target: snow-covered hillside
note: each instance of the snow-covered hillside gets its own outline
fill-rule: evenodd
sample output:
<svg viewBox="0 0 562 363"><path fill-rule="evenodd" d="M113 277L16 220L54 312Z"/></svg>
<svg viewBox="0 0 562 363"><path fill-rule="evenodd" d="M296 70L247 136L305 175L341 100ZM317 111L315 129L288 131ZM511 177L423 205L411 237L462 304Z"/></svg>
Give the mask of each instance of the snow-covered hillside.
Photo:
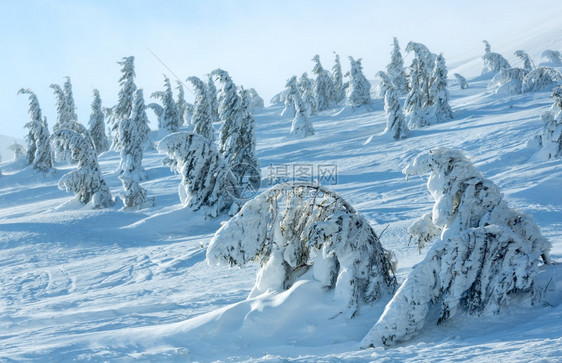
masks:
<svg viewBox="0 0 562 363"><path fill-rule="evenodd" d="M531 307L524 303L512 305L507 313L477 317L459 315L439 326L429 326L412 340L392 348L359 349L360 341L379 318L390 296L370 305L364 303L353 320L342 314L337 300L314 279L302 280L283 293L266 293L246 300L255 280L257 266L241 269L210 266L205 261L206 246L227 217L206 220L203 212L191 212L181 204L177 193L180 177L161 164L162 156L153 151L145 154L143 162L149 179L141 183L156 206L136 211L124 211L121 204L97 211L73 201L73 196L57 188L58 179L73 167L58 165L56 173L45 176L5 160L0 166L0 292L0 359L14 360L59 361L71 360L222 361L371 361L375 360L404 361L466 360L479 361L557 361L562 355L562 265L541 266L537 282L542 292L542 303ZM406 178L400 171L420 153L439 146L462 149L482 173L500 187L508 204L532 215L552 245L552 259L562 262L562 159L535 160L536 149L526 144L544 126L539 115L553 104L547 91L501 97L487 92L489 78L467 77L470 88L461 90L453 79L449 83L454 120L412 131L406 139L395 141L380 135L386 126L382 100L374 99L371 109L335 109L311 118L316 134L305 139L289 138L291 120L280 116L282 107L271 107L256 111L257 151L264 177L291 179L298 170L312 170L312 177L327 176L323 183L348 200L373 226L385 248L393 251L398 261L397 277L400 283L427 250L419 254L416 246L408 244L407 226L432 209L433 202L422 177ZM104 177L115 196L122 190L115 173L120 155L109 151L98 158ZM539 53L543 45L535 43L529 52ZM270 186L265 178L262 189Z"/></svg>

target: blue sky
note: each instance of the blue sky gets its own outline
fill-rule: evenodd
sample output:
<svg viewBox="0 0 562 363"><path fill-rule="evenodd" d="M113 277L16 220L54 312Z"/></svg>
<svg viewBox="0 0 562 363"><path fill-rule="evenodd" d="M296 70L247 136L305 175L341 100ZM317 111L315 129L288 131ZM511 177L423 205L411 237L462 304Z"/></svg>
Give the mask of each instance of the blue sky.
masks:
<svg viewBox="0 0 562 363"><path fill-rule="evenodd" d="M526 24L541 18L541 11L529 12L528 5L562 9L562 2L553 0L523 1L393 1L293 1L155 1L143 0L103 1L5 1L0 4L0 45L3 55L0 61L0 134L22 137L26 134L23 126L28 119L26 97L15 95L21 86L35 90L50 126L55 122L54 96L49 86L52 82L62 84L65 76L71 76L80 122L88 124L92 88L99 88L104 106L115 104L118 90L119 66L115 63L125 56L135 55L136 59L137 86L145 89L145 97L162 88L163 74L175 78L152 54L156 54L182 81L193 75L200 77L218 67L227 70L238 85L255 88L267 101L283 88L286 79L293 75L311 71L313 54L320 54L325 68L332 68L333 50L340 54L345 70L348 55L363 59L365 73L369 79L388 62L392 37L397 35L403 47L410 40L425 43L433 52L443 52L446 58L459 59L469 49L482 49L481 39L493 40L512 31L520 30ZM155 119L149 110L149 118Z"/></svg>

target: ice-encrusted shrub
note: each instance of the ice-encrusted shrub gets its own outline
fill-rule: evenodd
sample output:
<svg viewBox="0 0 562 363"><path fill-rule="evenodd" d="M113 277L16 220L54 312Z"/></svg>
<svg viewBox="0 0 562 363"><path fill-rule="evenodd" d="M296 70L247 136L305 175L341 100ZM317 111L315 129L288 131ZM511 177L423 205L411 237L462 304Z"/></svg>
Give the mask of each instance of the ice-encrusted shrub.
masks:
<svg viewBox="0 0 562 363"><path fill-rule="evenodd" d="M78 163L76 170L62 176L58 184L59 189L73 192L80 203L87 204L91 202L94 208L104 208L114 205L114 200L109 189L102 176L100 168L97 159L97 155L95 150L89 141L81 134L75 131L68 129L58 129L52 134L51 139L56 152L63 152L68 151L72 159Z"/></svg>
<svg viewBox="0 0 562 363"><path fill-rule="evenodd" d="M435 201L432 212L424 216L408 229L420 246L438 236L423 261L415 266L387 306L383 314L361 343L363 347L386 345L409 339L427 323L439 324L461 311L469 314L498 313L515 297L536 297L534 279L541 256L545 263L551 263L549 256L550 244L541 234L539 228L529 216L508 206L496 185L484 177L460 151L443 148L439 148L420 155L402 171L407 175L423 175L429 171L430 175L427 186Z"/></svg>
<svg viewBox="0 0 562 363"><path fill-rule="evenodd" d="M546 89L551 88L555 85L562 80L562 75L558 71L553 68L547 67L539 67L529 72L524 78L523 77L521 90L523 93L528 92L538 91Z"/></svg>
<svg viewBox="0 0 562 363"><path fill-rule="evenodd" d="M183 177L178 189L180 199L183 204L195 211L205 207L207 216L215 217L224 212L233 209L234 214L237 210L235 200L240 194L239 187L234 176L214 144L204 137L200 135L188 132L177 132L167 136L160 141L157 146L157 152L168 155L162 162Z"/></svg>
<svg viewBox="0 0 562 363"><path fill-rule="evenodd" d="M246 203L240 211L217 231L211 241L207 251L207 263L242 267L251 262L257 262L261 266L254 286L249 297L254 297L269 290L278 292L288 289L306 273L311 272L307 276L321 282L326 289L333 289L336 299L346 304L350 317L356 313L360 303L373 301L393 291L395 284L389 252L383 248L377 235L367 221L344 199L336 193L321 186L308 183L278 184Z"/></svg>
<svg viewBox="0 0 562 363"><path fill-rule="evenodd" d="M518 94L522 92L523 79L530 72L522 68L510 68L508 69L503 69L499 70L497 74L492 78L487 87L488 90L497 94Z"/></svg>

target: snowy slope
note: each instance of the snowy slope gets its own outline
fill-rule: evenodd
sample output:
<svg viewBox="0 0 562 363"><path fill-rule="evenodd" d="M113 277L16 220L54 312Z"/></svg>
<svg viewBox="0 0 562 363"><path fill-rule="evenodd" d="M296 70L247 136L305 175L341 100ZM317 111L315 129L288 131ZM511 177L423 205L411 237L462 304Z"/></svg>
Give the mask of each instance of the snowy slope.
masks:
<svg viewBox="0 0 562 363"><path fill-rule="evenodd" d="M562 265L542 267L538 282L544 292L544 305L530 307L514 305L506 315L476 318L459 316L438 327L427 327L424 334L391 349L359 350L359 342L379 317L387 300L361 307L359 316L351 320L339 314L340 305L312 279L294 285L290 290L280 294L269 293L245 301L255 280L256 267L232 269L206 265L205 248L223 219L205 220L202 213L194 213L182 208L176 191L180 178L161 165L162 156L149 151L143 162L150 179L142 184L156 200L155 207L133 212L120 210L121 204L107 210L96 210L73 203L71 195L57 189L58 179L72 167L59 165L55 175L41 175L8 162L0 164L4 175L0 179L0 326L0 359L47 361L84 360L208 361L223 360L370 361L374 360L407 361L461 360L484 361L556 361L562 354ZM377 232L382 232L382 244L395 253L399 263L397 274L400 281L422 257L414 246L408 246L407 226L432 208L433 203L422 178L405 179L400 170L419 153L441 145L465 150L485 176L499 185L510 205L530 213L553 244L553 259L562 262L562 160L536 161L527 141L543 127L538 115L552 104L547 91L507 97L486 94L487 79L468 78L470 89L460 90L454 81L449 83L455 120L412 132L408 138L398 142L379 136L386 125L381 100L374 100L372 108L355 111L346 108L329 111L311 119L317 134L304 140L287 137L291 121L280 116L281 108L273 107L256 112L258 149L263 175L279 176L280 170L294 171L300 166L337 169L337 183L330 179L328 184L368 218ZM99 158L106 181L115 195L121 190L114 171L119 161L117 153L107 152ZM533 52L540 52L540 44L534 44Z"/></svg>

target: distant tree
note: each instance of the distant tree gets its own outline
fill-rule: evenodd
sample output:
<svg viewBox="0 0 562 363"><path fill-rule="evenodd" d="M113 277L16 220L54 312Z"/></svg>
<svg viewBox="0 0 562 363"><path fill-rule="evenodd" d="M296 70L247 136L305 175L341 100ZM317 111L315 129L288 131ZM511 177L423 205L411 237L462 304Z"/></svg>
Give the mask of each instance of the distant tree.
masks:
<svg viewBox="0 0 562 363"><path fill-rule="evenodd" d="M323 68L321 64L319 55L315 55L312 60L316 63L312 71L316 77L314 83L314 91L316 102L318 112L324 111L332 107L331 100L332 100L333 88L332 80L330 74Z"/></svg>
<svg viewBox="0 0 562 363"><path fill-rule="evenodd" d="M561 54L559 51L549 50L545 50L540 57L547 58L549 62L550 63L554 66L558 66L562 65L562 61Z"/></svg>
<svg viewBox="0 0 562 363"><path fill-rule="evenodd" d="M78 122L78 118L76 112L76 108L73 95L71 82L70 77L67 76L65 81L63 85L64 92L66 99L66 103L68 110L68 111L70 118L76 122Z"/></svg>
<svg viewBox="0 0 562 363"><path fill-rule="evenodd" d="M237 92L237 88L229 75L225 70L217 69L211 73L220 84L220 89L218 98L219 106L218 104L219 119L222 125L219 131L219 150L223 155L226 160L230 160L234 153L235 143L227 141L230 137L233 140L238 140L242 122L241 102Z"/></svg>
<svg viewBox="0 0 562 363"><path fill-rule="evenodd" d="M53 89L56 99L56 105L57 117L56 122L53 127L54 130L65 128L71 123L75 122L68 106L67 99L65 94L61 86L57 84L51 84L49 87Z"/></svg>
<svg viewBox="0 0 562 363"><path fill-rule="evenodd" d="M55 131L51 137L56 152L69 151L72 159L78 163L77 169L61 177L58 184L59 189L73 192L80 203L87 204L91 202L94 208L105 208L114 205L114 200L109 189L102 176L100 168L97 159L96 153L91 144L82 134L68 129L60 129Z"/></svg>
<svg viewBox="0 0 562 363"><path fill-rule="evenodd" d="M191 82L194 88L195 98L192 119L190 123L194 128L194 132L206 138L210 141L213 142L215 138L215 130L213 127L213 118L209 98L210 94L205 83L196 77L189 77L187 81Z"/></svg>
<svg viewBox="0 0 562 363"><path fill-rule="evenodd" d="M491 47L488 41L487 40L483 40L483 42L485 45L485 54L487 54L491 52Z"/></svg>
<svg viewBox="0 0 562 363"><path fill-rule="evenodd" d="M178 91L176 103L180 120L180 125L185 125L189 124L190 120L185 120L184 115L185 117L185 112L188 104L187 103L185 99L184 87L183 86L182 82L178 81L176 81L176 90Z"/></svg>
<svg viewBox="0 0 562 363"><path fill-rule="evenodd" d="M408 175L421 175L431 172L427 186L435 201L434 210L407 229L420 245L439 236L422 262L416 265L390 302L377 322L361 343L362 347L388 345L408 339L428 322L440 324L456 315L459 311L471 314L498 313L514 298L526 296L536 298L541 294L535 289L534 278L537 273L538 261L541 255L545 263L551 263L549 256L550 244L541 234L539 228L529 216L508 206L497 186L483 176L461 152L444 148L439 148L419 156L402 171Z"/></svg>
<svg viewBox="0 0 562 363"><path fill-rule="evenodd" d="M122 74L119 80L120 88L118 95L118 103L112 108L108 118L111 125L111 129L114 133L113 142L111 149L116 150L116 146L120 139L119 132L119 124L130 117L132 111L135 92L138 88L134 82L135 73L134 66L134 56L129 57L124 57L118 64L122 65L121 72Z"/></svg>
<svg viewBox="0 0 562 363"><path fill-rule="evenodd" d="M27 148L26 163L36 169L43 172L48 172L53 166L52 154L50 146L49 137L50 137L46 118L42 117L42 113L36 94L29 89L22 88L18 92L18 94L29 94L29 109L30 121L24 126L29 129L26 137L27 143Z"/></svg>
<svg viewBox="0 0 562 363"><path fill-rule="evenodd" d="M464 77L458 73L453 73L454 77L455 77L458 84L461 89L465 89L469 88L468 84L465 78L466 77Z"/></svg>
<svg viewBox="0 0 562 363"><path fill-rule="evenodd" d="M523 67L525 69L529 71L533 70L535 67L530 57L525 51L521 50L517 50L514 54L515 55L522 60L524 64Z"/></svg>
<svg viewBox="0 0 562 363"><path fill-rule="evenodd" d="M295 98L297 93L300 93L296 85L297 81L295 76L293 76L287 80L284 93L285 93L284 108L281 113L281 116L290 118L294 118L296 112L295 105Z"/></svg>
<svg viewBox="0 0 562 363"><path fill-rule="evenodd" d="M89 123L89 132L94 144L95 150L98 155L103 152L107 151L109 147L107 138L105 132L105 119L104 114L102 110L101 104L101 100L98 89L93 89L93 95L94 99L91 105L91 111Z"/></svg>
<svg viewBox="0 0 562 363"><path fill-rule="evenodd" d="M499 72L502 69L507 69L511 68L509 62L502 56L498 53L491 52L491 48L489 43L487 41L483 41L485 44L485 53L483 57L482 56L483 62L482 75Z"/></svg>
<svg viewBox="0 0 562 363"><path fill-rule="evenodd" d="M162 102L162 110L159 112L155 111L158 119L158 128L161 130L166 130L169 132L176 132L182 124L177 104L174 100L170 81L168 77L164 75L164 91L160 91L152 93L151 97L158 99ZM149 107L153 108L152 103Z"/></svg>
<svg viewBox="0 0 562 363"><path fill-rule="evenodd" d="M13 152L14 156L14 161L17 161L22 158L25 157L26 153L26 151L25 147L17 142L15 142L9 146L9 150Z"/></svg>
<svg viewBox="0 0 562 363"><path fill-rule="evenodd" d="M314 95L314 90L312 81L308 77L306 72L301 75L297 84L302 100L304 106L306 110L306 116L312 116L317 115L317 111L316 102Z"/></svg>
<svg viewBox="0 0 562 363"><path fill-rule="evenodd" d="M436 59L434 68L430 78L429 89L432 107L432 115L436 116L436 121L439 122L452 119L453 115L449 102L449 93L447 87L447 69L443 55L441 53Z"/></svg>
<svg viewBox="0 0 562 363"><path fill-rule="evenodd" d="M207 86L206 84L207 89L209 104L211 113L212 121L214 122L219 121L219 113L218 96L216 87L213 78L213 74L207 74Z"/></svg>
<svg viewBox="0 0 562 363"><path fill-rule="evenodd" d="M310 136L314 134L314 129L308 118L307 113L307 108L303 102L299 91L297 87L297 81L296 76L292 76L287 82L286 86L288 95L287 98L292 100L292 108L295 110L292 124L290 132L293 135L299 137L305 137Z"/></svg>
<svg viewBox="0 0 562 363"><path fill-rule="evenodd" d="M381 71L378 71L377 76L381 78L381 85L384 91L385 106L384 107L387 120L386 126L383 134L391 134L394 139L398 140L407 136L408 130L400 102L399 95L394 84L388 75Z"/></svg>
<svg viewBox="0 0 562 363"><path fill-rule="evenodd" d="M410 67L409 90L404 105L404 111L409 130L410 129L418 128L430 125L432 121L427 109L422 102L422 89L420 79L419 64L418 66L419 59L414 58Z"/></svg>
<svg viewBox="0 0 562 363"><path fill-rule="evenodd" d="M351 66L350 73L350 77L347 100L348 104L353 107L359 107L365 105L369 105L371 102L370 91L371 85L364 75L362 70L361 59L356 60L350 56L349 58Z"/></svg>
<svg viewBox="0 0 562 363"><path fill-rule="evenodd" d="M335 60L332 71L333 97L332 102L336 105L340 104L344 100L345 96L345 91L343 87L343 77L340 59L339 55L334 52L335 56Z"/></svg>
<svg viewBox="0 0 562 363"><path fill-rule="evenodd" d="M391 60L387 67L387 75L391 80L395 87L396 91L402 94L406 94L408 91L408 83L406 75L404 68L404 64L397 37L394 37L393 42L393 49L391 53Z"/></svg>
<svg viewBox="0 0 562 363"><path fill-rule="evenodd" d="M282 105L284 104L286 95L285 96L285 91L283 91L275 95L271 98L270 103L272 105Z"/></svg>
<svg viewBox="0 0 562 363"><path fill-rule="evenodd" d="M212 142L204 137L190 132L177 132L164 137L157 145L158 152L167 155L163 163L182 176L179 192L180 199L184 206L196 211L204 207L206 215L210 217L216 217L225 212L237 213L239 206L235 203L240 193L239 187L234 176Z"/></svg>
<svg viewBox="0 0 562 363"><path fill-rule="evenodd" d="M377 235L367 221L344 199L336 193L321 186L305 183L277 184L246 203L240 211L216 232L207 249L207 259L208 263L241 267L252 262L260 264L256 282L248 298L270 291L283 292L305 276L320 282L325 289L333 291L336 299L345 305L345 316L355 317L361 303L376 301L394 290L395 280L392 272L391 253L383 248Z"/></svg>
<svg viewBox="0 0 562 363"><path fill-rule="evenodd" d="M538 154L542 159L548 159L556 157L562 157L562 86L558 86L553 89L551 93L551 97L554 98L554 103L552 106L551 110L545 112L540 116L544 123L544 127L541 134L536 138L541 149Z"/></svg>
<svg viewBox="0 0 562 363"><path fill-rule="evenodd" d="M557 84L558 82L562 81L562 74L555 69L550 67L538 67L526 74L522 81L521 91L522 93L542 90L546 89L551 88Z"/></svg>
<svg viewBox="0 0 562 363"><path fill-rule="evenodd" d="M252 113L257 109L263 108L265 107L263 98L260 96L254 88L250 88L248 89L247 89L250 100L250 110Z"/></svg>

